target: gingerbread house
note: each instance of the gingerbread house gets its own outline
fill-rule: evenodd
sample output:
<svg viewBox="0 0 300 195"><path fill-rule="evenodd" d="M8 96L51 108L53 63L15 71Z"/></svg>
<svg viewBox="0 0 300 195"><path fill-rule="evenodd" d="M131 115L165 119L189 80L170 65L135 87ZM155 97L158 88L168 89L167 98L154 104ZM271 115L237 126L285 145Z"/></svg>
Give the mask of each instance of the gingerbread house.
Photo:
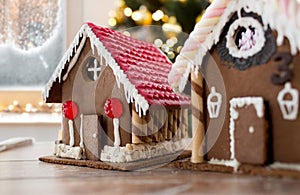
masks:
<svg viewBox="0 0 300 195"><path fill-rule="evenodd" d="M238 170L240 165L250 164L254 165L286 167L299 170L300 160L300 126L299 107L300 69L297 65L300 61L300 35L300 3L295 0L214 0L192 32L186 42L169 75L169 82L173 87L183 90L189 78L191 78L191 91L193 119L193 130L195 131L192 161L196 163L204 160L219 164L231 166Z"/></svg>
<svg viewBox="0 0 300 195"><path fill-rule="evenodd" d="M83 25L70 47L67 51L47 85L44 94L45 101L49 103L62 103L62 139L56 142L55 153L56 157L80 160L85 159L96 161L100 160L117 163L123 163L165 155L178 152L184 148L183 139L187 138L187 128L188 112L190 101L189 97L176 94L168 84L167 77L172 65L168 58L152 44L137 40L131 37L115 31L89 23Z"/></svg>

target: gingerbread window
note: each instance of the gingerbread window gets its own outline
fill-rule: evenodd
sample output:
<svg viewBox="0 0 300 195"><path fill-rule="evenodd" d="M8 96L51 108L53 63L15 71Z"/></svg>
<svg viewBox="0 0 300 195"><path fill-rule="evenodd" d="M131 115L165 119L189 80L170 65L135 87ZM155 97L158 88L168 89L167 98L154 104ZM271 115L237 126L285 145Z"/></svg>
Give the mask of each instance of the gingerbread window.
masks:
<svg viewBox="0 0 300 195"><path fill-rule="evenodd" d="M89 57L86 63L86 66L84 66L85 71L89 80L94 81L96 81L99 77L101 70L101 65L98 59L92 56L90 57Z"/></svg>
<svg viewBox="0 0 300 195"><path fill-rule="evenodd" d="M247 58L256 54L261 51L266 41L264 34L265 34L262 26L258 21L253 18L249 17L242 17L233 22L231 26L230 25L229 30L226 36L227 41L226 46L228 49L230 54L234 57L247 59Z"/></svg>
<svg viewBox="0 0 300 195"><path fill-rule="evenodd" d="M232 66L237 69L241 70L245 70L255 65L259 65L263 64L268 61L275 52L276 48L276 44L274 36L271 29L263 24L261 17L253 13L246 13L245 11L241 11L241 14L235 13L225 26L223 30L222 37L217 47L217 51L224 64Z"/></svg>

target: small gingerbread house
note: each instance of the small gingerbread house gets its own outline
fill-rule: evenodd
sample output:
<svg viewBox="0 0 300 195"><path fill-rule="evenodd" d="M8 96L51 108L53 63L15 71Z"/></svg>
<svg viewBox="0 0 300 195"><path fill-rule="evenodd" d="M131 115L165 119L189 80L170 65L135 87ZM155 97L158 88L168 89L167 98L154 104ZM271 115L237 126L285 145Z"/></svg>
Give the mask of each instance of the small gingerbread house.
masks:
<svg viewBox="0 0 300 195"><path fill-rule="evenodd" d="M201 156L205 155L205 160L233 166L238 169L239 164L267 165L275 163L282 165L300 164L300 128L299 105L300 75L300 67L296 65L300 60L299 52L300 48L300 3L295 0L214 0L203 16L186 42L169 75L169 83L183 91L190 76L191 82L193 117L192 121L199 121L192 127L196 131L192 161L201 162Z"/></svg>
<svg viewBox="0 0 300 195"><path fill-rule="evenodd" d="M182 140L187 137L188 112L190 101L189 97L176 94L168 84L167 77L172 65L168 58L152 44L137 40L118 32L89 23L83 25L70 47L67 51L47 85L44 94L45 101L49 103L62 103L63 114L62 123L62 140L56 143L55 153L57 157L78 159L99 160L113 162L127 162L155 157L177 152L183 149Z"/></svg>

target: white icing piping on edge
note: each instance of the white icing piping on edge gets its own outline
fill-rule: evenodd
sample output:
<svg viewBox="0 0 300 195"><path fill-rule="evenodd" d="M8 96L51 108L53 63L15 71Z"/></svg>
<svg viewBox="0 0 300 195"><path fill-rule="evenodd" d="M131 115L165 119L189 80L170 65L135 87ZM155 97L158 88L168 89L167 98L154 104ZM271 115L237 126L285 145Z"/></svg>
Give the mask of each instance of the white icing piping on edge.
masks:
<svg viewBox="0 0 300 195"><path fill-rule="evenodd" d="M260 51L264 47L265 43L266 40L264 35L265 33L260 23L254 19L250 17L243 17L241 18L236 20L230 27L228 32L226 36L227 41L226 46L229 50L229 54L237 58L247 58L254 55ZM248 30L251 26L252 27L257 30L258 36L255 44L251 49L244 51L241 50L237 47L233 38L236 31L239 27L244 27Z"/></svg>
<svg viewBox="0 0 300 195"><path fill-rule="evenodd" d="M274 162L274 163L267 166L268 168L275 169L293 170L300 171L300 164L288 163ZM238 161L230 160L221 160L212 158L210 161L208 161L209 164L222 165L232 167L235 169L233 170L237 170L240 164Z"/></svg>
<svg viewBox="0 0 300 195"><path fill-rule="evenodd" d="M61 82L60 77L61 74L63 69L65 68L65 66L70 60L73 54L73 50L76 54L76 47L79 43L80 39L80 37L82 37L84 33L85 26L84 24L76 35L73 41L70 45L69 49L65 52L65 54L59 63L59 64L55 70L49 81L46 85L42 95L44 100L46 100L49 95L50 90L57 78L59 78L59 83Z"/></svg>
<svg viewBox="0 0 300 195"><path fill-rule="evenodd" d="M92 51L94 55L95 47L96 47L99 56L103 56L107 63L112 69L115 76L118 87L120 87L120 84L123 84L126 98L128 103L132 103L135 102L135 106L139 116L146 115L146 113L149 108L149 104L143 96L138 93L138 91L134 85L130 83L129 79L128 79L126 74L121 69L115 60L97 37L92 31L90 27L85 23L77 34L74 40L59 64L47 85L43 93L44 101L49 96L49 92L53 84L58 77L60 84L61 80L61 74L66 64L70 61L74 54L73 53L77 54L76 47L78 46L80 38L81 37L86 34L86 36L90 38Z"/></svg>
<svg viewBox="0 0 300 195"><path fill-rule="evenodd" d="M271 3L267 0L255 1L248 1L235 0L229 2L217 25L215 25L213 31L207 36L205 40L200 46L197 54L194 59L188 59L193 60L196 64L192 65L197 67L202 65L202 61L207 51L211 49L213 45L218 43L222 30L225 25L235 11L239 12L243 7L246 12L252 12L256 13L260 15L266 28L268 24L271 29L275 29L278 33L277 38L277 45L279 46L283 44L284 37L286 37L289 41L292 55L296 55L300 47L300 36L298 36L299 32L298 31L300 24L300 14L296 13L299 21L295 21L296 16L288 20L284 17L284 14L279 14L278 7L276 11L275 2ZM187 65L185 73L181 77L179 81L179 91L182 92L187 82L186 76L187 72L190 73L191 67ZM295 7L297 6L297 10L300 10L300 5L298 4L290 3L289 10L296 9ZM189 38L187 39L195 39L192 35L195 30L195 34L197 30L197 23ZM198 69L192 68L196 74ZM189 64L191 62L186 62Z"/></svg>
<svg viewBox="0 0 300 195"><path fill-rule="evenodd" d="M213 159L211 159L207 162L210 164L218 165L222 165L226 166L233 167L234 171L235 172L239 171L238 170L239 165L240 167L240 163L236 160L222 160L211 158Z"/></svg>
<svg viewBox="0 0 300 195"><path fill-rule="evenodd" d="M72 59L70 63L69 64L68 69L66 74L64 75L63 80L64 82L68 77L69 73L72 69L78 60L79 56L80 56L80 52L81 52L85 44L86 40L86 35L84 32L83 36L82 41L81 41L79 46L77 50L75 47L75 54Z"/></svg>
<svg viewBox="0 0 300 195"><path fill-rule="evenodd" d="M282 169L291 170L295 170L300 171L300 164L287 163L275 162L273 164L269 165L270 168L277 169Z"/></svg>

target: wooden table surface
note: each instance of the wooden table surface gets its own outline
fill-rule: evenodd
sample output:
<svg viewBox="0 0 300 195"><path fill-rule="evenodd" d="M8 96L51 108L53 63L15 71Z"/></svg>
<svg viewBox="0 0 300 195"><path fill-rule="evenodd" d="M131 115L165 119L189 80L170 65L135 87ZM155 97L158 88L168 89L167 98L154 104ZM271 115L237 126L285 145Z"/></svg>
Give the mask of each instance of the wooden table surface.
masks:
<svg viewBox="0 0 300 195"><path fill-rule="evenodd" d="M171 168L167 166L147 171L126 172L114 171L100 170L83 167L78 167L43 163L37 160L39 156L52 154L53 148L53 143L35 143L34 145L2 152L0 154L0 195L23 194L102 194L201 194L257 194L300 194L300 180L264 177L257 177L251 176L201 172L195 172Z"/></svg>

